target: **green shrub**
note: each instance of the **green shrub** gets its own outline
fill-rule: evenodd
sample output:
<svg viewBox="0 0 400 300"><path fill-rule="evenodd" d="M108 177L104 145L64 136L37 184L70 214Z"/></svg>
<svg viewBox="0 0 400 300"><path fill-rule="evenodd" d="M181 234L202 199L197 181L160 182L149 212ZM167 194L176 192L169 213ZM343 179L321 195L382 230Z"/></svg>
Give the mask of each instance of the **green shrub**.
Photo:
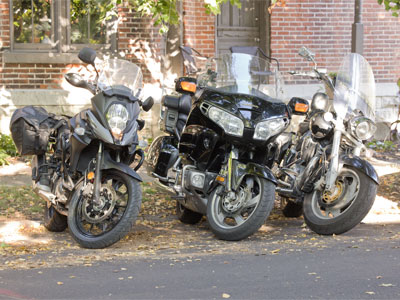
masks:
<svg viewBox="0 0 400 300"><path fill-rule="evenodd" d="M10 156L2 149L0 149L0 166L7 165L9 164L7 160L6 159Z"/></svg>
<svg viewBox="0 0 400 300"><path fill-rule="evenodd" d="M13 157L18 155L17 150L11 137L7 135L4 134L0 134L0 151L3 150L4 150L4 152Z"/></svg>
<svg viewBox="0 0 400 300"><path fill-rule="evenodd" d="M396 150L396 145L391 141L383 141L385 142L379 141L374 140L368 143L367 142L367 147L374 150L379 151L391 151Z"/></svg>
<svg viewBox="0 0 400 300"><path fill-rule="evenodd" d="M13 157L18 155L17 150L15 146L11 137L7 135L3 134L0 134L0 166L4 165L8 165L7 157L8 159L8 157L13 156Z"/></svg>

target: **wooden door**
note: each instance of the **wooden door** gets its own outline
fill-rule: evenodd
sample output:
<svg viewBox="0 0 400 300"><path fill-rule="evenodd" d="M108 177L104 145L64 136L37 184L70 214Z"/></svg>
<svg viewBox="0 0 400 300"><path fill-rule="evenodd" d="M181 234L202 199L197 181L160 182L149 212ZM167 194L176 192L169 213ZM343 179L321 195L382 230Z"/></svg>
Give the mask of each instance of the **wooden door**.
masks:
<svg viewBox="0 0 400 300"><path fill-rule="evenodd" d="M258 46L268 53L269 48L267 44L268 39L267 20L268 16L267 9L267 0L241 0L242 5L241 9L231 5L229 0L221 6L221 13L217 18L216 35L217 55L230 52L229 48L233 46Z"/></svg>

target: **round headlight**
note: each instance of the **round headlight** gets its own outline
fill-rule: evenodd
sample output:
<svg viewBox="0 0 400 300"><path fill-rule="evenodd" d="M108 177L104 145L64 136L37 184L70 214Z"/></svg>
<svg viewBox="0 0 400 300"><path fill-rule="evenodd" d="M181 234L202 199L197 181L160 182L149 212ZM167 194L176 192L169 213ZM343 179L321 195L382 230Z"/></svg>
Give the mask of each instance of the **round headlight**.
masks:
<svg viewBox="0 0 400 300"><path fill-rule="evenodd" d="M106 114L106 119L111 130L112 135L117 139L121 139L124 131L126 127L128 119L129 119L129 115L128 111L124 105L120 104L115 104L111 105Z"/></svg>
<svg viewBox="0 0 400 300"><path fill-rule="evenodd" d="M372 137L375 132L377 127L376 126L371 120L365 117L355 117L350 121L351 131L354 136L360 140L366 140Z"/></svg>
<svg viewBox="0 0 400 300"><path fill-rule="evenodd" d="M332 120L334 116L330 113L325 113L322 111L313 115L310 120L309 127L310 130L314 138L318 139L322 139L326 137L332 132L333 128Z"/></svg>

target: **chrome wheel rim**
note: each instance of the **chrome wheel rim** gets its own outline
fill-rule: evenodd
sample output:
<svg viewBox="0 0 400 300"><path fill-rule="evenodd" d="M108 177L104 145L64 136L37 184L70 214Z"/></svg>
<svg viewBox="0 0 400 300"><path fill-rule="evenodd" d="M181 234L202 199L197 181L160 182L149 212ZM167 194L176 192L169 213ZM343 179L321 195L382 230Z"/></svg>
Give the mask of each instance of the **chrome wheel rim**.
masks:
<svg viewBox="0 0 400 300"><path fill-rule="evenodd" d="M358 175L355 171L348 169L343 169L337 178L335 184L335 190L332 194L325 191L321 191L315 190L312 195L311 207L314 214L321 219L325 219L327 220L336 218L343 214L351 207L358 195L360 188L360 179Z"/></svg>
<svg viewBox="0 0 400 300"><path fill-rule="evenodd" d="M226 229L233 229L239 227L249 220L256 210L260 202L262 192L262 188L260 180L258 177L249 177L244 179L237 192L232 195L225 193L224 187L220 186L211 199L212 210L211 208L211 216L216 224L221 228Z"/></svg>

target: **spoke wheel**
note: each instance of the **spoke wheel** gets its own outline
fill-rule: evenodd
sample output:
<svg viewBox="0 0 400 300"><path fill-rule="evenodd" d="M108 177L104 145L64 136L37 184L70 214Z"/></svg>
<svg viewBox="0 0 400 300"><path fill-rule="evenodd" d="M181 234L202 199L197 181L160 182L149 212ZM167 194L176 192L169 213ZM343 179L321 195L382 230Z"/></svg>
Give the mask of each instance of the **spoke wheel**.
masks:
<svg viewBox="0 0 400 300"><path fill-rule="evenodd" d="M315 190L311 193L306 195L304 202L304 216L306 224L314 231L318 233L327 235L344 233L358 224L364 218L371 208L375 198L377 190L377 184L371 179L359 170L351 167L343 167L335 182L335 190L331 193L324 191Z"/></svg>
<svg viewBox="0 0 400 300"><path fill-rule="evenodd" d="M100 189L100 196L98 201L94 201L89 195L85 196L82 192L82 182L73 195L71 200L69 212L68 221L71 233L76 241L84 247L89 248L104 248L118 241L130 231L137 217L141 203L141 189L138 181L123 173L118 171L104 171Z"/></svg>
<svg viewBox="0 0 400 300"><path fill-rule="evenodd" d="M236 193L232 192L228 193L224 192L224 187L220 186L212 193L207 205L207 218L211 228L214 233L218 238L226 240L240 240L247 237L257 231L265 221L273 208L275 196L275 185L265 179L253 176L247 176L242 182Z"/></svg>

